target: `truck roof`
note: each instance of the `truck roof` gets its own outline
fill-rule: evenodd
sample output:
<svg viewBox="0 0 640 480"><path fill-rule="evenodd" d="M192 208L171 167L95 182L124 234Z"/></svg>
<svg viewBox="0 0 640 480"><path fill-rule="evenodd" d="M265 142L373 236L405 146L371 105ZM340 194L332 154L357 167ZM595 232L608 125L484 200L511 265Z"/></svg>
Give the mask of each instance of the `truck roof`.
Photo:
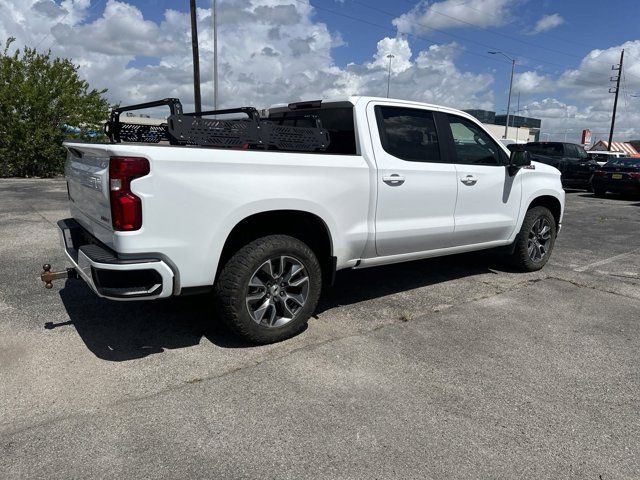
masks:
<svg viewBox="0 0 640 480"><path fill-rule="evenodd" d="M320 101L322 104L337 103L349 103L355 106L358 102L381 101L388 102L433 109L440 109L466 117L471 119L476 120L473 116L461 110L447 106L395 98L378 97L372 96L350 95L352 96L343 96L320 99L306 100L288 103L280 103L270 106L267 110L273 110L288 109L289 105L316 102Z"/></svg>

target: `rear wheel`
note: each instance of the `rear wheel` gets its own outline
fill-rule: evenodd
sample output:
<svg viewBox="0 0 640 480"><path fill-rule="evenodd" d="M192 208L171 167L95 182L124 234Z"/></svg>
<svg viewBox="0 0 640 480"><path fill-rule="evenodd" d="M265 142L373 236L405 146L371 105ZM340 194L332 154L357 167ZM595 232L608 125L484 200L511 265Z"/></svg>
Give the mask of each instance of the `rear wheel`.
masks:
<svg viewBox="0 0 640 480"><path fill-rule="evenodd" d="M606 197L606 189L604 189L601 187L594 187L593 189L594 195L595 197L602 198Z"/></svg>
<svg viewBox="0 0 640 480"><path fill-rule="evenodd" d="M302 330L316 307L320 293L322 278L320 265L314 253L306 244L295 238L284 235L271 235L254 240L234 254L222 269L214 289L214 298L217 312L236 335L254 344L264 344L276 342L293 336Z"/></svg>
<svg viewBox="0 0 640 480"><path fill-rule="evenodd" d="M514 251L512 255L512 260L515 266L524 271L535 271L541 269L547 262L554 247L557 231L555 220L550 210L545 207L539 206L531 209L526 213L520 232L516 241Z"/></svg>

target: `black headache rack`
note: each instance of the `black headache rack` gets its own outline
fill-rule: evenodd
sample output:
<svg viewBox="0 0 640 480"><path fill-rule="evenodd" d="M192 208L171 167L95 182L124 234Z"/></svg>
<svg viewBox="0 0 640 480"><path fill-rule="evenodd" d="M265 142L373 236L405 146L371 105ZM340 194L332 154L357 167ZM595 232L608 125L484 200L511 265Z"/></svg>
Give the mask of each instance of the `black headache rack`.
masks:
<svg viewBox="0 0 640 480"><path fill-rule="evenodd" d="M263 149L312 152L326 150L330 142L329 134L316 115L308 115L315 127L284 126L278 123L282 119L272 120L261 118L257 109L249 107L188 113L183 112L181 102L174 97L161 100L116 108L111 111L109 119L105 125L105 132L112 143L133 142L152 143L167 142L172 145L188 145L242 149ZM158 125L149 125L129 123L123 123L120 118L121 113L130 111L150 108L167 105L171 111L166 123ZM229 114L245 114L247 118L235 119L202 118L206 116L228 115Z"/></svg>

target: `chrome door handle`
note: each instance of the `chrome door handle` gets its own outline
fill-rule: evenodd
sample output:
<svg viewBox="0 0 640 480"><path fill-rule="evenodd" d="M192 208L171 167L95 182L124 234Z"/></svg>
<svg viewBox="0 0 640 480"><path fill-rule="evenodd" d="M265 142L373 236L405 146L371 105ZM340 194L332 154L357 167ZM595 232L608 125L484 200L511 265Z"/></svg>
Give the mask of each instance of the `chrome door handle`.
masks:
<svg viewBox="0 0 640 480"><path fill-rule="evenodd" d="M468 175L460 180L460 181L466 185L471 186L476 184L478 180L474 175Z"/></svg>
<svg viewBox="0 0 640 480"><path fill-rule="evenodd" d="M405 181L405 177L398 174L390 174L392 175L384 176L382 178L383 182L384 182L389 185L393 186L397 186L402 185Z"/></svg>

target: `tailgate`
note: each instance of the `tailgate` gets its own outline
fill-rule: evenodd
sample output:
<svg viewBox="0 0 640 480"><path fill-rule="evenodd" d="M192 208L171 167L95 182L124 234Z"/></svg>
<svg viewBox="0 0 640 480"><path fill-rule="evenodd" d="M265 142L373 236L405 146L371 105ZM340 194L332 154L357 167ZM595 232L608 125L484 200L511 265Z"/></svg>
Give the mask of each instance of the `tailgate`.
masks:
<svg viewBox="0 0 640 480"><path fill-rule="evenodd" d="M109 191L109 155L106 148L101 149L96 145L84 147L77 144L65 144L68 150L68 154L65 169L65 174L67 181L71 214L82 226L105 244L111 245L113 241L112 235L113 231L111 220L111 213Z"/></svg>

